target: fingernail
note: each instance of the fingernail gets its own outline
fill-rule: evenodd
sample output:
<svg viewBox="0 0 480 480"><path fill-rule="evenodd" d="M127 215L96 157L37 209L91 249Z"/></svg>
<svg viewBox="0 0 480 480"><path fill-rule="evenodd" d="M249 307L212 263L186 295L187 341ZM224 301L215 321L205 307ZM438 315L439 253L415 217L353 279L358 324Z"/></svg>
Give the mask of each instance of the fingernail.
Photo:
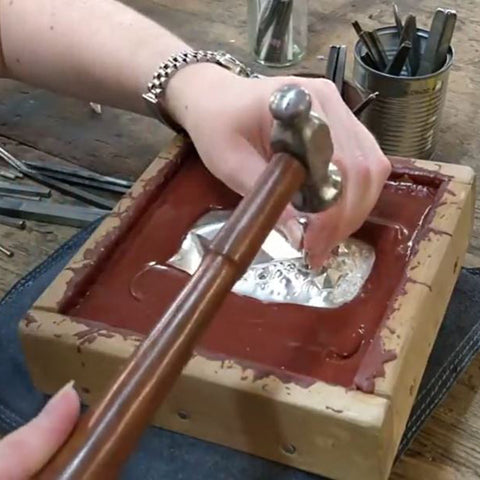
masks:
<svg viewBox="0 0 480 480"><path fill-rule="evenodd" d="M74 383L75 385L75 379L74 381L73 379L68 382L58 391L56 395L59 395L65 391L69 389L73 389Z"/></svg>
<svg viewBox="0 0 480 480"><path fill-rule="evenodd" d="M61 397L64 392L71 389L73 390L74 380L71 380L67 383L50 398L42 411L42 413L46 413L48 415L53 412L55 405L56 400L60 397Z"/></svg>

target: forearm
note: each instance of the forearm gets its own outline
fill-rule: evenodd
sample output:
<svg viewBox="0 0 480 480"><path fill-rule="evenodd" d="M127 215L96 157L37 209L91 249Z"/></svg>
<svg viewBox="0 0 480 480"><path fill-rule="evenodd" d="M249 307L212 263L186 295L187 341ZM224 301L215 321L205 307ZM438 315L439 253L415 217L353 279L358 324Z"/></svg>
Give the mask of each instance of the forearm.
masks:
<svg viewBox="0 0 480 480"><path fill-rule="evenodd" d="M148 18L114 0L13 0L0 0L0 34L3 56L2 75L36 86L81 99L140 113L148 114L141 97L157 66L171 55L189 48L184 42Z"/></svg>

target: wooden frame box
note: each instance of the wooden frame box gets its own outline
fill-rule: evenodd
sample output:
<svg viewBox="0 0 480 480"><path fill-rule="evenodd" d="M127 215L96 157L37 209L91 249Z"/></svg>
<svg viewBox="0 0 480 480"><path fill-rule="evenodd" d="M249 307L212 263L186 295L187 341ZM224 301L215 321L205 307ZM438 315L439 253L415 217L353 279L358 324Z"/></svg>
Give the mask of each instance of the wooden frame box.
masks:
<svg viewBox="0 0 480 480"><path fill-rule="evenodd" d="M461 266L471 230L474 198L474 175L471 169L461 166L420 161L414 161L412 165L448 176L448 187L444 190L429 227L433 234L422 240L408 265L408 280L380 334L385 349L396 351L396 359L385 364L385 376L376 380L373 394L351 390L319 381L307 387L284 383L274 376L256 380L252 371L230 361L208 359L196 354L187 365L168 398L154 418L155 425L221 444L336 479L384 479L388 476L430 352ZM141 335L62 314L62 301L74 282L84 281L97 258L92 257L93 246L97 257L103 255L128 226L133 210L142 208L152 190L167 178L187 146L176 138L169 150L159 156L35 304L20 325L20 335L33 381L40 390L51 393L73 378L84 401L89 405L101 394L110 380L143 339Z"/></svg>

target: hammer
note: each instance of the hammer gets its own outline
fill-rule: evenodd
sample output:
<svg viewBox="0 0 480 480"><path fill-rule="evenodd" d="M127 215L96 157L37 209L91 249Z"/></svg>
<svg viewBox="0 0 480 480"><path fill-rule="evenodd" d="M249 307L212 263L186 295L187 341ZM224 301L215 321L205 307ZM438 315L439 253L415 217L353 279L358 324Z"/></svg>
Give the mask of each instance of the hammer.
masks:
<svg viewBox="0 0 480 480"><path fill-rule="evenodd" d="M341 176L331 161L333 148L328 125L311 110L312 102L308 91L296 85L286 85L273 93L270 100L270 111L273 118L271 144L274 155L250 193L243 198L228 221L211 242L199 268L144 341L132 355L126 365L100 400L80 419L71 436L36 478L44 480L100 480L117 477L121 468L136 445L140 437L190 358L197 341L208 325L238 279L244 274L288 203L293 199L293 205L302 212L313 213L328 209L341 196Z"/></svg>

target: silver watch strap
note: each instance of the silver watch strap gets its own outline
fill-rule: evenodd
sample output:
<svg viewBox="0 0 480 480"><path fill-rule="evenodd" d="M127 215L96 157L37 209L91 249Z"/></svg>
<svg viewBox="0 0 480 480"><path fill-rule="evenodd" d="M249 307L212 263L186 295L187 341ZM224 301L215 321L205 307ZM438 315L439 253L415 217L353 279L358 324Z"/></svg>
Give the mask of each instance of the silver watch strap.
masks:
<svg viewBox="0 0 480 480"><path fill-rule="evenodd" d="M180 126L173 121L166 108L164 103L165 91L168 83L174 74L186 66L198 63L213 63L229 70L237 75L245 77L252 77L256 76L250 69L231 55L225 52L220 51L218 52L201 50L197 51L190 50L170 57L167 61L160 65L154 75L152 80L148 85L148 91L143 96L148 105L152 110L154 114L161 122L179 133L183 132Z"/></svg>

